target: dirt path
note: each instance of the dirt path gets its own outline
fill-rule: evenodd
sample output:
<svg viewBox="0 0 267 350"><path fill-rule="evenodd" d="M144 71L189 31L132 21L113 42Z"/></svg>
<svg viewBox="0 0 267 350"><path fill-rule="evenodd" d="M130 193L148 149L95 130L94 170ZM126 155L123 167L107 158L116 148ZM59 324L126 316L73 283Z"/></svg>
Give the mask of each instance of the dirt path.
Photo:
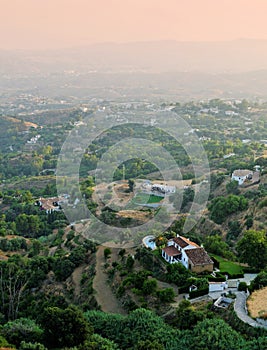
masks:
<svg viewBox="0 0 267 350"><path fill-rule="evenodd" d="M99 245L96 255L96 274L93 283L93 287L96 292L95 297L98 303L101 307L102 311L109 313L117 313L125 315L127 314L126 312L119 303L118 299L114 295L108 283L108 277L104 270L103 266L105 262L104 255L104 251L105 247Z"/></svg>
<svg viewBox="0 0 267 350"><path fill-rule="evenodd" d="M58 247L56 245L55 247L51 247L49 250L48 256L49 255L50 256L54 256L56 251Z"/></svg>
<svg viewBox="0 0 267 350"><path fill-rule="evenodd" d="M81 279L84 267L85 266L81 265L74 270L72 274L72 279L74 286L74 295L75 299L79 299L80 294L81 290Z"/></svg>
<svg viewBox="0 0 267 350"><path fill-rule="evenodd" d="M178 307L180 303L184 298L184 295L186 294L179 294L178 289L178 288L175 284L171 284L157 280L157 282L159 289L173 288L173 289L175 293L174 301L170 304L171 307L176 308Z"/></svg>

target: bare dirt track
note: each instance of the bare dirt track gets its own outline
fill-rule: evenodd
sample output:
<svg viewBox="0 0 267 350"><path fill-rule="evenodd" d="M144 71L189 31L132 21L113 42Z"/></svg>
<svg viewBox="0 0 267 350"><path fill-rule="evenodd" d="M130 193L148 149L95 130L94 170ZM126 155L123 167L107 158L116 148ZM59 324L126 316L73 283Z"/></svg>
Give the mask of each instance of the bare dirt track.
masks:
<svg viewBox="0 0 267 350"><path fill-rule="evenodd" d="M84 268L83 264L82 266L77 267L73 272L72 275L72 279L74 286L74 295L75 299L78 299L80 295L81 289L81 281L82 275Z"/></svg>
<svg viewBox="0 0 267 350"><path fill-rule="evenodd" d="M105 259L104 258L104 251L105 247L99 245L96 255L96 274L93 283L93 287L96 293L95 297L99 306L101 306L101 310L108 313L118 313L124 315L128 314L124 310L115 296L112 291L108 283L108 277L104 270Z"/></svg>

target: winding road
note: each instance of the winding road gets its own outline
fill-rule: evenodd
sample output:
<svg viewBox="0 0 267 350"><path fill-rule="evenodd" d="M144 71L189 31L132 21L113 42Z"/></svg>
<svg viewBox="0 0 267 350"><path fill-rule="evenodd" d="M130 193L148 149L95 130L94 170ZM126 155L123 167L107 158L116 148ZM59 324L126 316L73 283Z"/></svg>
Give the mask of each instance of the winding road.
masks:
<svg viewBox="0 0 267 350"><path fill-rule="evenodd" d="M248 324L253 327L259 327L267 329L267 327L259 323L255 320L248 316L246 304L247 296L248 295L244 292L236 292L236 297L234 305L234 309L238 317L244 322Z"/></svg>

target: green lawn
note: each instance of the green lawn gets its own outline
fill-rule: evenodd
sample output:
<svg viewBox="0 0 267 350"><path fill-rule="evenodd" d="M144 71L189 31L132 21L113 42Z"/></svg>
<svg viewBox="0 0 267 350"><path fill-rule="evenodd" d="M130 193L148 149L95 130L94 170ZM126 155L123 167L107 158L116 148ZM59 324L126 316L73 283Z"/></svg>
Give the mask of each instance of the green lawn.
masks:
<svg viewBox="0 0 267 350"><path fill-rule="evenodd" d="M230 274L238 274L243 273L242 266L241 266L234 262L229 261L219 256L213 254L212 256L213 256L219 261L220 265L220 272L225 273L223 272L227 272Z"/></svg>
<svg viewBox="0 0 267 350"><path fill-rule="evenodd" d="M158 203L164 199L164 197L162 197L155 195L151 195L143 193L139 193L134 197L133 201L136 203L141 204L149 204Z"/></svg>

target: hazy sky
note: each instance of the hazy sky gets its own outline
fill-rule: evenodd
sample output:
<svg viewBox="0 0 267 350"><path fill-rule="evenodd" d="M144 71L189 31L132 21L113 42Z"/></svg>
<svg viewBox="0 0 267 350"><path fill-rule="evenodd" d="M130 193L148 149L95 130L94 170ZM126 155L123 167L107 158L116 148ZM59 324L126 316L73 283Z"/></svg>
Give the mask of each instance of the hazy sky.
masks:
<svg viewBox="0 0 267 350"><path fill-rule="evenodd" d="M117 0L0 0L0 48L8 49L21 48L49 48L77 46L98 42L117 42L163 40L202 41L231 40L239 38L252 38L267 39L267 23L266 19L267 7L267 0Z"/></svg>

